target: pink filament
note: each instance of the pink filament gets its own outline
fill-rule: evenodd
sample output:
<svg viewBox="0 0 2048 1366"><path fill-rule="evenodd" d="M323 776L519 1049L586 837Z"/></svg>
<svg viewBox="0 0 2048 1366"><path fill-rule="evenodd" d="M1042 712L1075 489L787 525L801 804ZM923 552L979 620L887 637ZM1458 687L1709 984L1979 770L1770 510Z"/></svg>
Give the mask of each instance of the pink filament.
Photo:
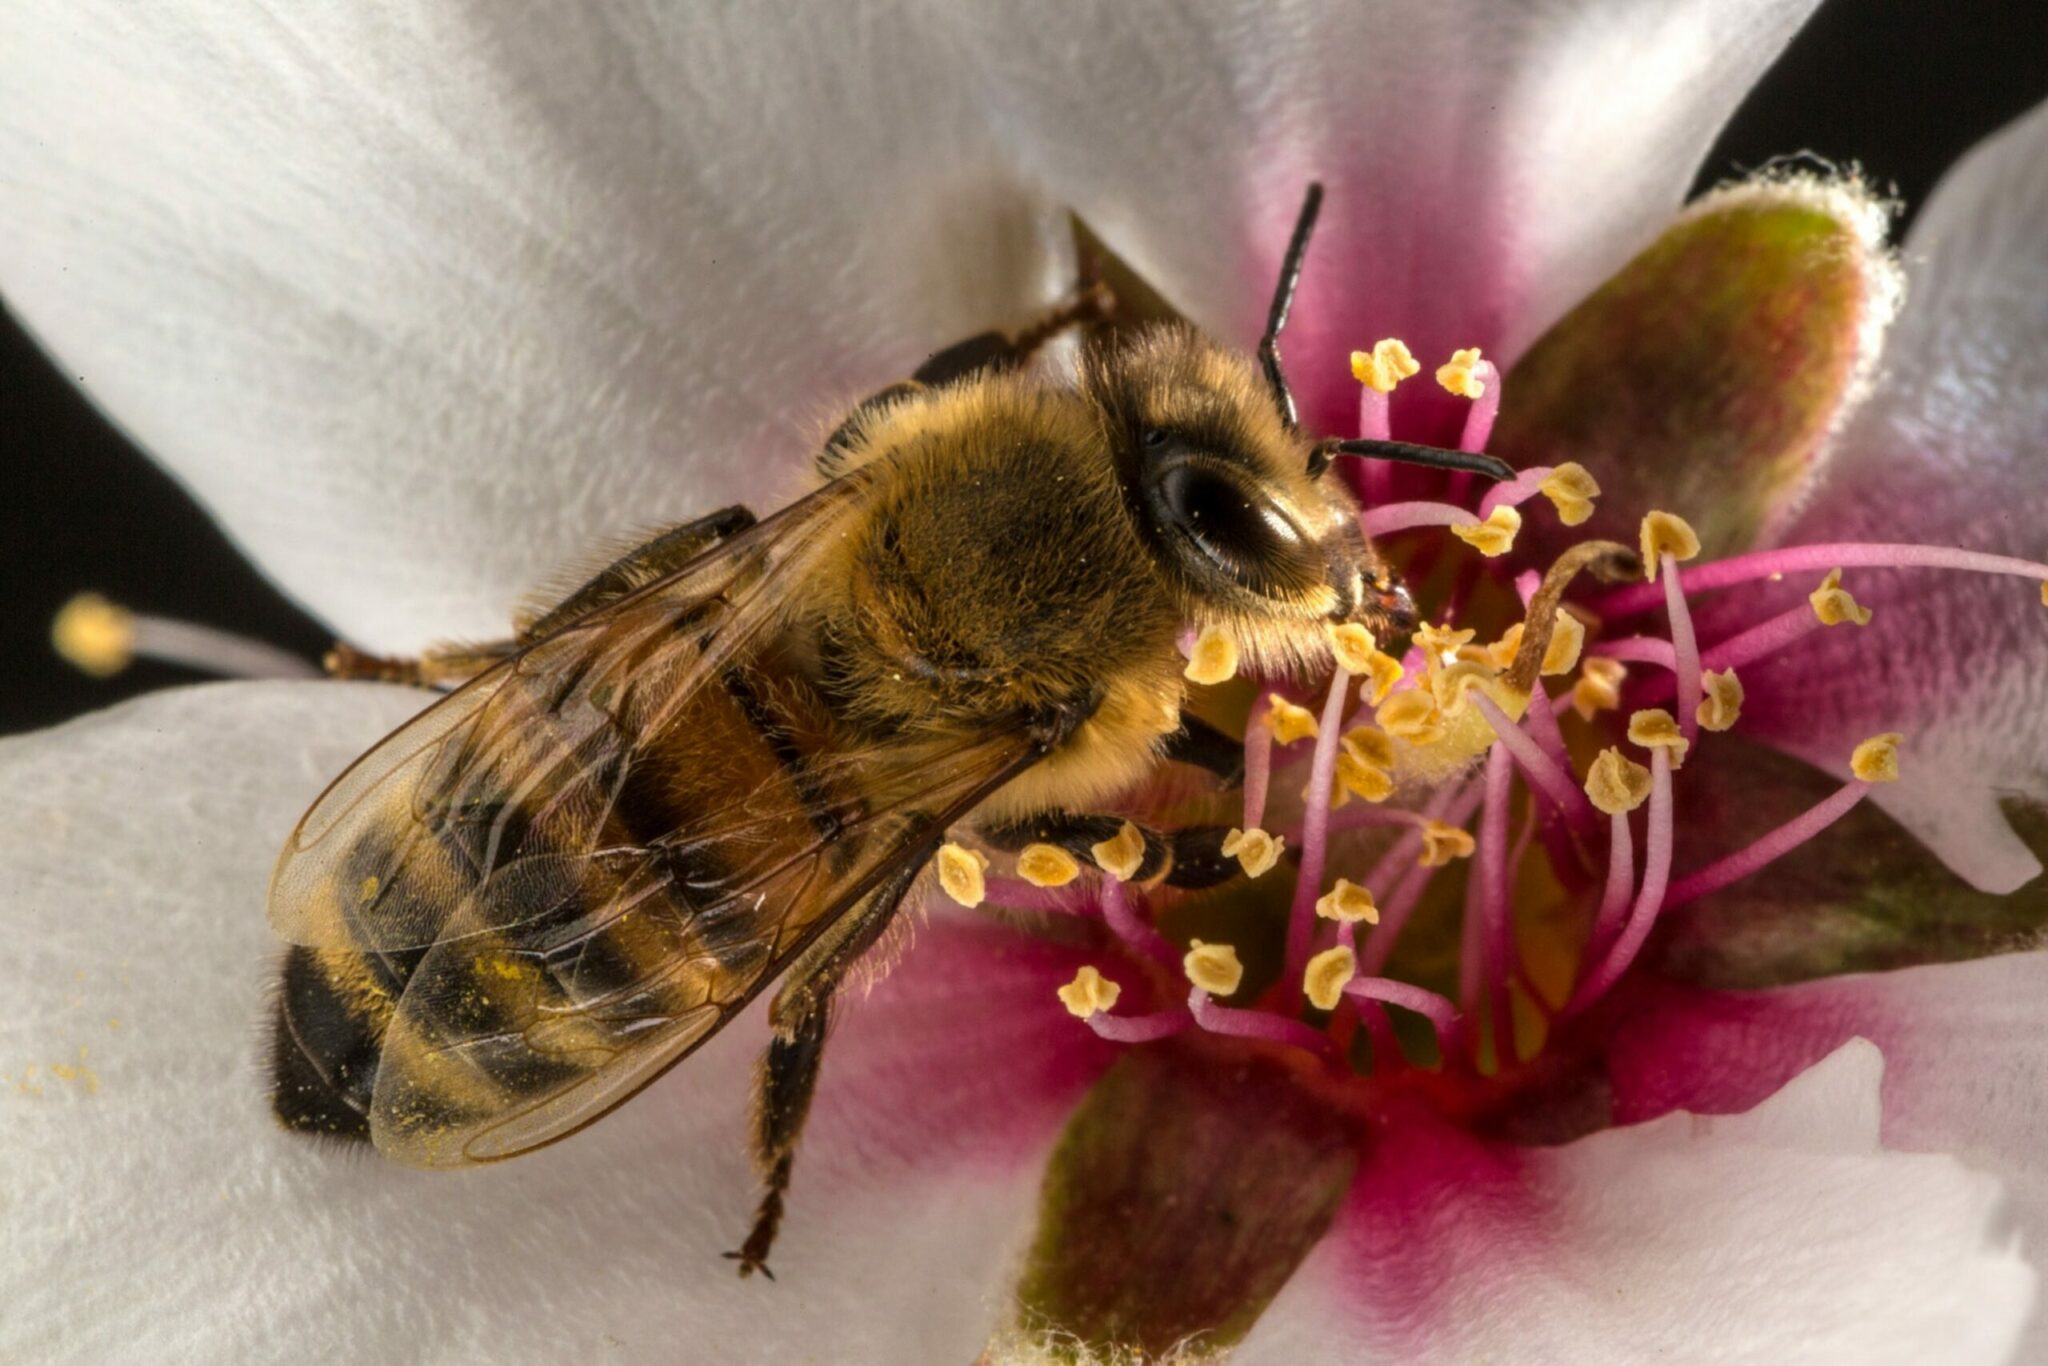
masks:
<svg viewBox="0 0 2048 1366"><path fill-rule="evenodd" d="M1386 440L1391 438L1389 395L1381 393L1370 386L1361 385L1358 437L1373 440ZM1393 485L1393 468L1388 462L1364 461L1360 476L1368 505L1386 502L1391 496Z"/></svg>
<svg viewBox="0 0 2048 1366"><path fill-rule="evenodd" d="M1760 869L1821 833L1858 804L1872 785L1861 781L1851 781L1822 802L1746 847L1678 880L1671 888L1663 903L1666 910L1712 893Z"/></svg>
<svg viewBox="0 0 2048 1366"><path fill-rule="evenodd" d="M1634 865L1632 830L1627 812L1617 812L1610 816L1611 833L1607 877L1603 895L1587 945L1586 956L1589 962L1606 953L1620 930L1633 887Z"/></svg>
<svg viewBox="0 0 2048 1366"><path fill-rule="evenodd" d="M1175 1009L1136 1016L1114 1016L1099 1012L1088 1017L1086 1023L1101 1037L1120 1043L1133 1044L1148 1042L1177 1034L1194 1022L1187 1010Z"/></svg>
<svg viewBox="0 0 2048 1366"><path fill-rule="evenodd" d="M1490 437L1502 400L1502 381L1498 370L1491 361L1483 360L1474 368L1474 375L1484 387L1480 396L1471 402L1461 434L1460 449L1469 452L1483 452Z"/></svg>
<svg viewBox="0 0 2048 1366"><path fill-rule="evenodd" d="M1513 480L1495 485L1485 494L1478 506L1477 515L1483 520L1497 508L1503 506L1516 507L1536 496L1543 481L1553 473L1552 467L1538 466L1521 470Z"/></svg>
<svg viewBox="0 0 2048 1366"><path fill-rule="evenodd" d="M1523 726L1551 760L1561 771L1569 772L1570 762L1555 710L1549 697L1540 692L1532 700L1524 715ZM1564 697L1568 704L1569 693Z"/></svg>
<svg viewBox="0 0 2048 1366"><path fill-rule="evenodd" d="M1437 870L1415 862L1423 845L1423 830L1420 826L1403 834L1377 861L1363 885L1376 889L1390 884L1398 870L1404 874L1395 892L1380 908L1380 921L1360 955L1361 971L1376 974L1389 958L1401 931ZM1478 779L1471 779L1458 787L1443 787L1423 808L1424 819L1439 819L1452 826L1463 826L1478 808L1484 791Z"/></svg>
<svg viewBox="0 0 2048 1366"><path fill-rule="evenodd" d="M1286 981L1299 981L1308 959L1315 921L1314 904L1319 896L1326 855L1332 781L1340 734L1339 727L1351 675L1341 666L1336 667L1319 723L1319 731L1312 760L1304 820L1300 862L1287 935L1284 973Z"/></svg>
<svg viewBox="0 0 2048 1366"><path fill-rule="evenodd" d="M1951 547L1885 543L1831 543L1796 546L1748 554L1690 567L1686 575L1687 590L1697 593L1786 573L1858 567L1917 568L1946 568L2048 581L2048 564ZM1644 609L1655 603L1661 592L1659 584L1637 584L1616 591L1599 604L1604 613L1623 614Z"/></svg>
<svg viewBox="0 0 2048 1366"><path fill-rule="evenodd" d="M1153 926L1137 915L1131 906L1122 882L1106 875L1102 881L1101 901L1105 920L1112 932L1134 949L1178 969L1182 957Z"/></svg>
<svg viewBox="0 0 2048 1366"><path fill-rule="evenodd" d="M1460 1018L1455 1004L1438 993L1398 980L1374 976L1353 977L1343 989L1347 994L1362 1001L1372 1001L1399 1006L1425 1016L1436 1028L1440 1047L1447 1055Z"/></svg>
<svg viewBox="0 0 2048 1366"><path fill-rule="evenodd" d="M1430 501L1411 501L1378 505L1367 510L1360 517L1361 529L1368 538L1376 538L1419 526L1481 526L1481 520L1465 509L1446 503Z"/></svg>
<svg viewBox="0 0 2048 1366"><path fill-rule="evenodd" d="M1631 964L1652 930L1667 889L1674 842L1670 748L1658 745L1652 752L1653 774L1649 808L1643 884L1621 934L1595 970L1581 984L1561 1014L1568 1018L1581 1012L1604 994Z"/></svg>
<svg viewBox="0 0 2048 1366"><path fill-rule="evenodd" d="M1268 694L1262 693L1250 712L1245 739L1245 770L1243 784L1244 805L1243 820L1245 829L1262 828L1271 772L1273 737L1269 721L1270 699Z"/></svg>
<svg viewBox="0 0 2048 1366"><path fill-rule="evenodd" d="M1675 651L1670 641L1648 636L1631 636L1601 642L1588 650L1591 654L1624 661L1656 664L1668 669L1676 669Z"/></svg>
<svg viewBox="0 0 2048 1366"><path fill-rule="evenodd" d="M1532 737L1508 717L1490 698L1475 690L1467 695L1476 704L1495 732L1499 743L1520 767L1531 784L1536 788L1578 828L1591 828L1595 823L1593 808L1584 793ZM1531 710L1548 710L1533 706Z"/></svg>
<svg viewBox="0 0 2048 1366"><path fill-rule="evenodd" d="M1298 1047L1326 1058L1334 1057L1335 1051L1329 1036L1299 1020L1262 1010L1230 1008L1214 1004L1206 991L1196 986L1189 996L1189 1008L1196 1024L1212 1033L1259 1039Z"/></svg>
<svg viewBox="0 0 2048 1366"><path fill-rule="evenodd" d="M132 649L139 656L172 663L227 678L265 679L320 678L323 671L310 661L267 643L197 623L139 614L130 617L133 634Z"/></svg>
<svg viewBox="0 0 2048 1366"><path fill-rule="evenodd" d="M1681 583L1679 565L1673 556L1666 554L1662 558L1662 570L1674 659L1677 719L1682 736L1689 742L1696 740L1698 732L1697 705L1701 695L1701 667L1696 637Z"/></svg>
<svg viewBox="0 0 2048 1366"><path fill-rule="evenodd" d="M1823 625L1809 606L1802 606L1774 616L1707 649L1702 656L1702 668L1717 671L1739 668L1792 645ZM1618 659L1647 659L1675 669L1675 659L1669 644L1647 637L1634 637L1606 643L1594 652ZM1669 676L1647 680L1638 698L1644 703L1653 703L1673 693L1675 681ZM1647 648L1636 651L1633 641L1648 647L1661 647L1657 652ZM1615 647L1630 646L1629 652Z"/></svg>
<svg viewBox="0 0 2048 1366"><path fill-rule="evenodd" d="M1486 998L1490 1002L1497 1061L1504 1066L1514 1058L1506 985L1514 970L1514 950L1509 888L1510 873L1508 836L1514 762L1506 744L1497 742L1490 750L1485 771L1485 796L1481 816L1474 873L1480 889L1478 906L1482 923L1481 935L1484 959L1481 981Z"/></svg>

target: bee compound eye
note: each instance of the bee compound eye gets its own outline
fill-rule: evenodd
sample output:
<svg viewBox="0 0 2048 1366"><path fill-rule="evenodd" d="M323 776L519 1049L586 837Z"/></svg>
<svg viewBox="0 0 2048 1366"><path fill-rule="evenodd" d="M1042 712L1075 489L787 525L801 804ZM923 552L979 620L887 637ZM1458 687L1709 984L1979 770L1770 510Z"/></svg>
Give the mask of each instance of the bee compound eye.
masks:
<svg viewBox="0 0 2048 1366"><path fill-rule="evenodd" d="M1183 463L1162 472L1156 489L1168 521L1210 565L1246 587L1259 585L1303 551L1305 541L1299 529L1267 499L1235 478L1197 464Z"/></svg>
<svg viewBox="0 0 2048 1366"><path fill-rule="evenodd" d="M1167 432L1160 428L1153 427L1144 429L1141 439L1143 445L1147 448L1156 450L1164 447L1169 439Z"/></svg>

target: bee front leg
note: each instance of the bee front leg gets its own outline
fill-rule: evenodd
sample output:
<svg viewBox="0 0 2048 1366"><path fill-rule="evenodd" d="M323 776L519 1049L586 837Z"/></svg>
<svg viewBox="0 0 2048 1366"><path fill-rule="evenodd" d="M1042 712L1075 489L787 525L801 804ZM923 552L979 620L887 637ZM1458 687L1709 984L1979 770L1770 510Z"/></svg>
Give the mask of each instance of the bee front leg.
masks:
<svg viewBox="0 0 2048 1366"><path fill-rule="evenodd" d="M765 1262L778 1232L792 1175L794 1154L818 1081L833 998L850 968L887 928L927 860L921 856L895 875L802 954L770 1007L770 1021L775 1033L758 1071L753 1128L754 1156L765 1188L751 1229L740 1249L724 1255L738 1262L742 1278L758 1271L773 1280Z"/></svg>

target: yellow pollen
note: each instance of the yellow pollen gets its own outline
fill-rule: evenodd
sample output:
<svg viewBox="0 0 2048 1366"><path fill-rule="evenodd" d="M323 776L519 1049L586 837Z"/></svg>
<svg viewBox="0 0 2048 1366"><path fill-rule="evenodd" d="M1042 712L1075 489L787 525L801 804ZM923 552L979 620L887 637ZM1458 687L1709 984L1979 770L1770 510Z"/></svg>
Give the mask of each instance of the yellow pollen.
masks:
<svg viewBox="0 0 2048 1366"><path fill-rule="evenodd" d="M1367 676L1369 681L1361 689L1361 698L1376 706L1385 700L1395 686L1404 676L1404 669L1398 660L1388 654L1376 652L1368 663Z"/></svg>
<svg viewBox="0 0 2048 1366"><path fill-rule="evenodd" d="M1335 764L1335 776L1341 790L1355 794L1368 802L1382 802L1393 793L1395 785L1389 772L1371 761L1349 738L1340 738Z"/></svg>
<svg viewBox="0 0 2048 1366"><path fill-rule="evenodd" d="M1700 726L1708 731L1724 732L1732 728L1738 719L1745 696L1743 687L1734 670L1730 669L1722 672L1706 671L1700 680L1705 695L1699 704L1696 714Z"/></svg>
<svg viewBox="0 0 2048 1366"><path fill-rule="evenodd" d="M2043 580L2041 590L2041 599L2044 606L2048 606L2048 580Z"/></svg>
<svg viewBox="0 0 2048 1366"><path fill-rule="evenodd" d="M1248 878L1256 879L1276 865L1285 846L1285 837L1272 835L1261 829L1255 827L1248 830L1230 829L1218 848L1224 857L1236 857Z"/></svg>
<svg viewBox="0 0 2048 1366"><path fill-rule="evenodd" d="M1566 462L1555 467L1539 486L1539 492L1549 499L1557 509L1561 523L1568 527L1581 525L1591 517L1593 510L1593 499L1601 493L1598 484L1586 469L1576 462Z"/></svg>
<svg viewBox="0 0 2048 1366"><path fill-rule="evenodd" d="M1090 852L1097 865L1119 881L1128 881L1138 870L1144 861L1145 847L1143 836L1134 824L1125 820L1115 836L1092 845Z"/></svg>
<svg viewBox="0 0 2048 1366"><path fill-rule="evenodd" d="M1371 890L1339 877L1330 891L1316 901L1315 910L1319 917L1345 923L1357 923L1378 924L1380 914Z"/></svg>
<svg viewBox="0 0 2048 1366"><path fill-rule="evenodd" d="M1374 767L1390 770L1394 767L1394 752L1391 739L1385 732L1372 727L1360 725L1344 733L1343 741L1362 761Z"/></svg>
<svg viewBox="0 0 2048 1366"><path fill-rule="evenodd" d="M1816 616L1823 625L1836 626L1848 621L1860 626L1867 625L1872 618L1872 612L1858 604L1846 590L1840 587L1843 570L1836 568L1830 571L1819 587L1808 596Z"/></svg>
<svg viewBox="0 0 2048 1366"><path fill-rule="evenodd" d="M1426 867L1444 866L1453 860L1470 857L1476 849L1475 839L1467 830L1432 819L1426 822L1423 831L1423 849L1419 864Z"/></svg>
<svg viewBox="0 0 2048 1366"><path fill-rule="evenodd" d="M1303 739L1315 738L1320 731L1315 713L1272 693L1269 698L1268 726L1276 742L1284 746Z"/></svg>
<svg viewBox="0 0 2048 1366"><path fill-rule="evenodd" d="M1512 549L1516 534L1522 526L1522 517L1517 509L1504 505L1495 508L1483 523L1475 525L1455 525L1450 528L1454 535L1476 549L1485 557L1494 558L1505 554Z"/></svg>
<svg viewBox="0 0 2048 1366"><path fill-rule="evenodd" d="M1627 734L1630 741L1646 748L1662 747L1672 750L1671 759L1673 768L1681 767L1690 744L1684 738L1676 720L1670 713L1662 709L1644 709L1633 713L1629 722Z"/></svg>
<svg viewBox="0 0 2048 1366"><path fill-rule="evenodd" d="M1337 665L1353 675L1364 675L1370 673L1372 657L1378 652L1373 636L1364 626L1357 623L1345 623L1329 627L1328 635Z"/></svg>
<svg viewBox="0 0 2048 1366"><path fill-rule="evenodd" d="M1235 641L1214 624L1203 627L1193 646L1183 676L1195 683L1205 685L1221 684L1236 675L1239 661L1239 651Z"/></svg>
<svg viewBox="0 0 2048 1366"><path fill-rule="evenodd" d="M1898 781L1900 775L1898 762L1897 747L1904 737L1901 733L1884 733L1866 740L1856 747L1851 758L1852 773L1858 780L1868 783L1881 783Z"/></svg>
<svg viewBox="0 0 2048 1366"><path fill-rule="evenodd" d="M1572 688L1572 707L1582 719L1590 719L1596 712L1619 709L1620 688L1627 672L1625 664L1617 660L1597 656L1582 660L1580 676Z"/></svg>
<svg viewBox="0 0 2048 1366"><path fill-rule="evenodd" d="M1226 944L1207 944L1199 940L1192 940L1190 949L1183 957L1184 971L1191 984L1214 996L1225 997L1235 992L1242 981L1243 969L1233 946Z"/></svg>
<svg viewBox="0 0 2048 1366"><path fill-rule="evenodd" d="M1603 750L1590 767L1584 787L1595 808L1610 816L1636 810L1650 795L1652 776L1648 768L1629 759L1616 747Z"/></svg>
<svg viewBox="0 0 2048 1366"><path fill-rule="evenodd" d="M1085 1020L1098 1013L1105 1013L1115 1005L1121 994L1120 985L1103 977L1093 965L1084 965L1078 971L1073 981L1057 989L1058 997L1074 1017Z"/></svg>
<svg viewBox="0 0 2048 1366"><path fill-rule="evenodd" d="M65 603L51 622L51 642L57 654L79 670L95 677L110 677L123 671L133 659L135 636L132 614L96 593L80 593Z"/></svg>
<svg viewBox="0 0 2048 1366"><path fill-rule="evenodd" d="M1700 553L1701 545L1696 533L1684 519L1664 511L1651 511L1641 520L1640 539L1646 577L1651 582L1656 581L1664 555L1679 561L1691 560Z"/></svg>
<svg viewBox="0 0 2048 1366"><path fill-rule="evenodd" d="M1387 338L1377 342L1370 353L1359 351L1351 352L1351 372L1358 382L1383 394L1391 393L1399 382L1418 373L1420 366L1405 343L1396 338Z"/></svg>
<svg viewBox="0 0 2048 1366"><path fill-rule="evenodd" d="M1510 667L1519 648L1525 632L1525 624L1518 622L1510 626L1497 641L1486 648L1486 659L1495 669L1504 670Z"/></svg>
<svg viewBox="0 0 2048 1366"><path fill-rule="evenodd" d="M1395 693L1378 706L1375 712L1375 721L1389 734L1417 745L1427 745L1440 738L1445 733L1445 723L1436 699L1431 690L1418 688Z"/></svg>
<svg viewBox="0 0 2048 1366"><path fill-rule="evenodd" d="M1472 400L1482 397L1485 392L1485 384L1478 376L1478 368L1483 360L1480 347L1455 350L1450 360L1436 369L1435 376L1439 384L1451 393Z"/></svg>
<svg viewBox="0 0 2048 1366"><path fill-rule="evenodd" d="M940 847L935 859L940 886L952 900L965 907L977 907L985 898L984 872L988 865L988 859L977 851L969 849L956 843L948 842Z"/></svg>
<svg viewBox="0 0 2048 1366"><path fill-rule="evenodd" d="M1044 843L1031 843L1017 855L1016 868L1019 876L1032 885L1045 888L1054 888L1069 885L1080 873L1080 864L1069 852L1057 846Z"/></svg>
<svg viewBox="0 0 2048 1366"><path fill-rule="evenodd" d="M1455 716L1461 713L1467 692L1475 685L1491 682L1498 674L1490 665L1460 659L1436 671L1431 681L1431 689L1442 713L1447 716Z"/></svg>
<svg viewBox="0 0 2048 1366"><path fill-rule="evenodd" d="M1554 616L1552 634L1540 665L1540 674L1544 676L1561 676L1569 673L1580 661L1586 637L1586 624L1572 613L1560 608Z"/></svg>
<svg viewBox="0 0 2048 1366"><path fill-rule="evenodd" d="M1343 987L1356 976L1356 959L1352 948L1339 945L1315 954L1306 965L1303 984L1304 993L1311 1004L1319 1010L1333 1010L1341 999Z"/></svg>
<svg viewBox="0 0 2048 1366"><path fill-rule="evenodd" d="M1455 630L1425 623L1416 630L1415 641L1432 667L1455 659L1459 650L1476 639L1476 629Z"/></svg>

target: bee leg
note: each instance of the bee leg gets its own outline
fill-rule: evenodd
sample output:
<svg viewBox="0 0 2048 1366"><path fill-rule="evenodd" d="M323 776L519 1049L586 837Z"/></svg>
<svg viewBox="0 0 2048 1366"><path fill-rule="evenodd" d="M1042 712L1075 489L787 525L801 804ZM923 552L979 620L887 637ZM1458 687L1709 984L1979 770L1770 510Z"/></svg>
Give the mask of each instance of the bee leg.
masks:
<svg viewBox="0 0 2048 1366"><path fill-rule="evenodd" d="M414 657L390 657L371 654L338 642L323 659L328 674L338 679L394 682L435 689L455 687L572 621L679 568L719 542L755 524L755 515L744 506L735 505L669 528L614 561L555 606L519 625L513 637L484 643L433 646Z"/></svg>
<svg viewBox="0 0 2048 1366"><path fill-rule="evenodd" d="M1144 843L1144 855L1129 880L1143 882L1162 877L1168 886L1193 889L1214 886L1239 874L1238 861L1220 853L1229 828L1221 826L1190 826L1164 833L1133 822ZM1053 811L1028 819L985 828L981 833L995 848L1014 852L1031 843L1046 843L1061 848L1084 864L1093 863L1093 847L1116 836L1126 821L1122 816Z"/></svg>
<svg viewBox="0 0 2048 1366"><path fill-rule="evenodd" d="M775 1033L758 1072L753 1140L754 1154L765 1188L751 1231L740 1249L725 1256L738 1262L742 1278L758 1271L772 1279L765 1262L780 1226L792 1173L794 1153L816 1087L833 998L849 969L888 927L926 860L914 859L803 953L770 1006L770 1021Z"/></svg>
<svg viewBox="0 0 2048 1366"><path fill-rule="evenodd" d="M1190 764L1207 770L1219 779L1226 788L1237 786L1243 779L1244 757L1243 743L1190 713L1183 712L1181 719L1181 729L1167 738L1163 757L1171 761Z"/></svg>

